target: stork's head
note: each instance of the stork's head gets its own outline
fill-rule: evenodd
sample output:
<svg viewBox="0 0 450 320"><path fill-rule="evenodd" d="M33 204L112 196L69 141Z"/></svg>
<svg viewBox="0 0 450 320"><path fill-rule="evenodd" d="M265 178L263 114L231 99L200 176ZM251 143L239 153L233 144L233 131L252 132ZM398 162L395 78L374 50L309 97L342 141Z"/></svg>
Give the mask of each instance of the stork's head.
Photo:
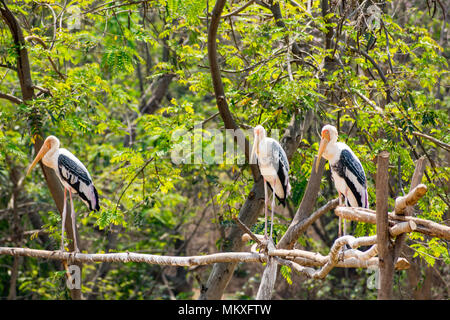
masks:
<svg viewBox="0 0 450 320"><path fill-rule="evenodd" d="M266 137L266 131L263 126L259 125L257 125L254 129L254 134L255 138L258 138L258 140L261 140Z"/></svg>
<svg viewBox="0 0 450 320"><path fill-rule="evenodd" d="M30 166L27 171L27 175L28 175L37 163L44 157L47 152L55 148L59 148L60 144L59 139L54 136L48 136L44 142L41 148Z"/></svg>
<svg viewBox="0 0 450 320"><path fill-rule="evenodd" d="M266 136L266 131L263 126L259 125L257 125L254 129L254 138L252 151L250 159L250 163L252 164L256 163L255 160L255 155L258 155L259 153L259 142L265 138Z"/></svg>
<svg viewBox="0 0 450 320"><path fill-rule="evenodd" d="M318 171L319 165L322 155L326 149L327 145L329 144L333 144L337 142L338 133L336 128L334 126L330 125L326 125L322 128L321 135L321 139L319 147L318 156L316 163L316 174Z"/></svg>

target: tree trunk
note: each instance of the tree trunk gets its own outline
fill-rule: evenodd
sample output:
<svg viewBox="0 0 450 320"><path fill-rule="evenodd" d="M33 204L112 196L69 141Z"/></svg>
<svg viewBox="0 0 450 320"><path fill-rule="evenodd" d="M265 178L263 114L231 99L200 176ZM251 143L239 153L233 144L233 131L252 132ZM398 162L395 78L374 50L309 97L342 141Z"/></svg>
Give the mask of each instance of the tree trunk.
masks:
<svg viewBox="0 0 450 320"><path fill-rule="evenodd" d="M394 256L393 247L390 238L388 218L388 190L389 176L388 172L389 158L389 153L386 151L381 151L377 157L376 191L376 206L377 238L380 279L380 287L378 290L378 300L385 300L392 299L392 291L394 271Z"/></svg>
<svg viewBox="0 0 450 320"><path fill-rule="evenodd" d="M3 0L1 2L3 6L0 5L0 12L3 19L8 26L16 46L17 54L17 72L21 88L23 102L25 103L34 99L34 90L31 75L29 59L22 30L17 20ZM54 170L46 167L40 162L41 168L54 201L60 213L62 213L63 207L63 190L59 180L54 172ZM42 125L39 116L35 113L30 115L29 119L32 135L35 139L34 149L37 154L43 144L41 129ZM72 240L69 248L73 251L74 236L72 230L72 223L71 219L66 219L65 227L68 238ZM71 289L71 295L72 299L81 299L81 290L77 289ZM70 216L70 206L67 206L67 215ZM77 263L81 272L81 263Z"/></svg>

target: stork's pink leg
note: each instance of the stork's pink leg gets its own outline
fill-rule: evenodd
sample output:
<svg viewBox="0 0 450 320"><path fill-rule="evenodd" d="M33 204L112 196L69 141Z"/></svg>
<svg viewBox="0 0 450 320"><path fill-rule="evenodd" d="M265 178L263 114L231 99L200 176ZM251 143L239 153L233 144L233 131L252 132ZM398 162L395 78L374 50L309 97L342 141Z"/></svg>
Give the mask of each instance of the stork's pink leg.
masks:
<svg viewBox="0 0 450 320"><path fill-rule="evenodd" d="M342 229L341 224L342 226L342 219L339 215L338 222L338 237L341 237L342 235ZM342 194L339 192L338 191L339 197L339 206L342 206Z"/></svg>
<svg viewBox="0 0 450 320"><path fill-rule="evenodd" d="M270 234L270 238L272 238L273 228L274 211L275 203L275 197L276 183L276 179L274 179L273 189L272 196L271 214L271 225Z"/></svg>
<svg viewBox="0 0 450 320"><path fill-rule="evenodd" d="M268 200L268 195L266 179L264 177L264 185L265 203L265 211L264 209L265 215L265 228L264 235L266 239L267 237L267 222Z"/></svg>
<svg viewBox="0 0 450 320"><path fill-rule="evenodd" d="M343 219L343 234L346 235L347 235L347 232L346 219ZM347 197L348 189L346 189L345 198L345 199L349 199ZM347 200L345 203L345 206L347 206Z"/></svg>
<svg viewBox="0 0 450 320"><path fill-rule="evenodd" d="M67 190L68 189L64 188L64 200L62 216L62 220L61 243L61 251L64 251L64 232L66 216L66 211L67 199L66 194Z"/></svg>
<svg viewBox="0 0 450 320"><path fill-rule="evenodd" d="M341 256L340 260L344 261L344 255L346 248L347 250L347 245L344 245L341 250ZM343 229L343 235L345 236L347 234L346 229L346 219L342 219ZM347 194L348 190L346 190L345 195L344 202L345 200L345 205L347 208ZM341 228L341 220L340 223L339 227Z"/></svg>
<svg viewBox="0 0 450 320"><path fill-rule="evenodd" d="M71 211L72 225L74 241L74 250L75 252L79 252L78 247L76 233L75 214L73 202L72 195L71 191L69 189L69 193L71 205Z"/></svg>

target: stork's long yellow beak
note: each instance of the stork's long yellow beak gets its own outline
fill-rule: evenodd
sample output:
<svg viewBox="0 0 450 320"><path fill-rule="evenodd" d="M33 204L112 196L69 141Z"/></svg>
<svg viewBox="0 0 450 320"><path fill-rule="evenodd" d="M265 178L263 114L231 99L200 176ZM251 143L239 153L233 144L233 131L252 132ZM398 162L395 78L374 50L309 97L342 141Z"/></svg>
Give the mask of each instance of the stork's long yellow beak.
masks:
<svg viewBox="0 0 450 320"><path fill-rule="evenodd" d="M250 158L250 164L256 164L256 160L255 159L256 155L259 150L258 149L259 142L259 138L257 134L256 135L255 133L254 138L253 146Z"/></svg>
<svg viewBox="0 0 450 320"><path fill-rule="evenodd" d="M44 143L30 166L27 171L27 175L29 174L34 167L44 156L49 150L50 148L46 145L48 144Z"/></svg>
<svg viewBox="0 0 450 320"><path fill-rule="evenodd" d="M320 142L318 154L318 159L317 157L315 169L316 173L318 172L320 161L323 153L327 146L329 142L329 139L326 137L322 137L322 138Z"/></svg>

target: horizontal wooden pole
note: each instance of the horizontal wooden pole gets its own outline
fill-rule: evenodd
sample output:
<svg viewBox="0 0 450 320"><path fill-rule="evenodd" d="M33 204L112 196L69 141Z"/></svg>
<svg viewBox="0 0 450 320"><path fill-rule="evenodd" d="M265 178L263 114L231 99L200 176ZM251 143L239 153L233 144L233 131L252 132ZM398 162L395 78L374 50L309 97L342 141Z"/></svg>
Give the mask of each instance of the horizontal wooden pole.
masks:
<svg viewBox="0 0 450 320"><path fill-rule="evenodd" d="M166 256L147 254L143 254L130 252L118 253L91 254L41 250L25 248L11 247L0 247L0 255L22 256L49 259L66 261L71 262L81 262L85 263L92 262L118 262L125 263L132 262L152 264L178 266L188 266L205 265L222 262L267 262L267 256L258 253L246 252L236 252L218 253L200 256Z"/></svg>
<svg viewBox="0 0 450 320"><path fill-rule="evenodd" d="M399 215L403 214L405 210L408 206L412 206L416 204L425 194L427 192L427 188L425 184L420 184L414 188L405 196L403 196L396 198L395 203L395 209L394 207L395 214Z"/></svg>
<svg viewBox="0 0 450 320"><path fill-rule="evenodd" d="M412 221L416 225L413 231L422 233L429 236L436 237L447 240L450 240L450 227L431 221L410 216L396 215L393 213L388 213L389 223L392 227L401 222L407 222ZM334 210L336 215L345 219L355 221L367 223L376 224L376 216L374 210L361 208L347 207L339 207Z"/></svg>

